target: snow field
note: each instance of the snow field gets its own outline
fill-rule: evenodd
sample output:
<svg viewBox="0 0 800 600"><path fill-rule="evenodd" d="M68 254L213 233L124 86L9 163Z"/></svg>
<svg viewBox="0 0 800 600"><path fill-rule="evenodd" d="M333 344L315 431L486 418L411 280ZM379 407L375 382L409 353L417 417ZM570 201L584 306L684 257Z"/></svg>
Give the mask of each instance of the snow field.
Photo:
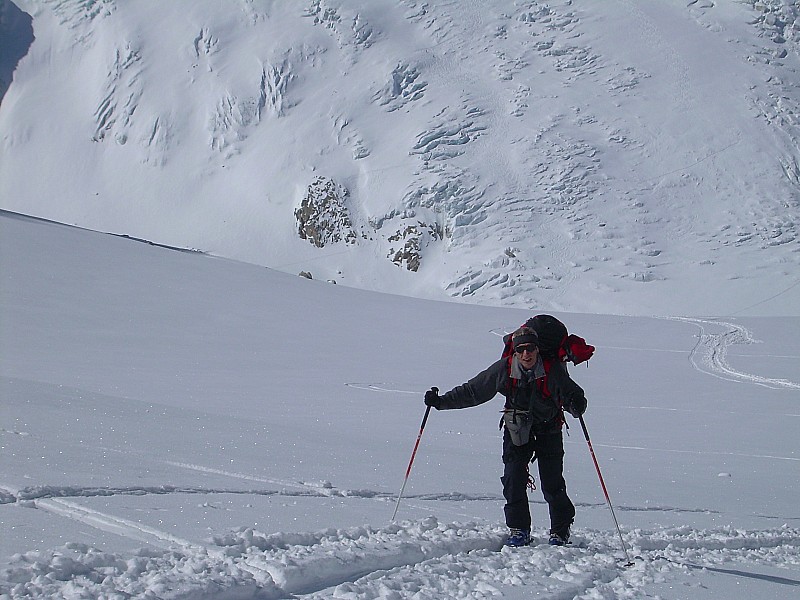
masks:
<svg viewBox="0 0 800 600"><path fill-rule="evenodd" d="M429 385L454 386L493 360L500 350L499 334L523 322L529 312L449 304L368 293L293 277L253 266L1 213L3 338L2 353L0 424L0 517L4 525L0 594L3 600L29 598L322 598L616 598L786 598L800 582L796 505L798 462L795 449L798 345L794 318L640 318L603 315L562 315L574 330L599 347L589 367L572 372L589 393L587 423L635 566L622 570L624 558L584 442L574 424L566 441L567 481L578 511L572 548L546 547L546 507L537 491L531 495L537 545L517 551L504 550L499 472L498 407L494 402L468 411L433 412L426 428L396 524L388 524L423 410L421 396Z"/></svg>

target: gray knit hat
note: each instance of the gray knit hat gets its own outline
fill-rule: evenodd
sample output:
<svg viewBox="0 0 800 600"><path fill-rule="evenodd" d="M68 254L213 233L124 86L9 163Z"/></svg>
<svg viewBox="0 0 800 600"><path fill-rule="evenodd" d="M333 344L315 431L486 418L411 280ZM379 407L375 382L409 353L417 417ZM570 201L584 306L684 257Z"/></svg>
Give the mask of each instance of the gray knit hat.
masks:
<svg viewBox="0 0 800 600"><path fill-rule="evenodd" d="M534 345L538 347L539 340L536 331L530 328L523 326L512 333L512 342L515 349L519 346L524 345Z"/></svg>

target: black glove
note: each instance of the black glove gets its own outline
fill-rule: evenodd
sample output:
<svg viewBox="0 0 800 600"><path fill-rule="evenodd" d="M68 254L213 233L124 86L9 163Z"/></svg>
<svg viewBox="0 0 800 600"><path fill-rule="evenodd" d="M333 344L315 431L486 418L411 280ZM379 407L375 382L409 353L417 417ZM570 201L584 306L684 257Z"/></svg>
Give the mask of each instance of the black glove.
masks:
<svg viewBox="0 0 800 600"><path fill-rule="evenodd" d="M564 409L572 415L573 417L578 418L586 411L587 403L585 396L581 395L577 396L574 396L564 404Z"/></svg>
<svg viewBox="0 0 800 600"><path fill-rule="evenodd" d="M439 411L440 405L440 397L438 393L439 391L437 387L433 387L425 393L424 401L425 405L431 407L435 408Z"/></svg>

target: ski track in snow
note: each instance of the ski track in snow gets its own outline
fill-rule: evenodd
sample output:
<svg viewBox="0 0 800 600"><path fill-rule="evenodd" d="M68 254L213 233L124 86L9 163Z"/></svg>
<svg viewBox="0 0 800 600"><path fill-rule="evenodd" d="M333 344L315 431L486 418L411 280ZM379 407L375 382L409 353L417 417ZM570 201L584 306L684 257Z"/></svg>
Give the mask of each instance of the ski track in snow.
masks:
<svg viewBox="0 0 800 600"><path fill-rule="evenodd" d="M268 482L297 490L266 491L162 487L121 488L39 487L15 489L2 485L1 497L156 547L125 558L76 543L45 552L31 552L13 557L10 567L0 573L0 599L5 600L38 597L179 598L188 600L214 598L388 598L468 598L498 596L503 589L521 586L541 598L590 597L635 597L647 582L668 582L671 573L708 569L733 563L770 566L800 565L800 529L784 526L769 530L745 531L726 528L698 530L689 527L652 531L635 530L624 534L626 543L636 557L634 566L623 570L617 538L612 531L576 530L574 547L557 548L541 545L515 550L501 548L505 527L478 522L444 524L433 517L379 528L365 527L304 533L261 533L248 527L216 537L200 545L148 526L82 506L70 498L119 494L212 493L239 493L323 496L360 496L386 501L391 495L335 489L329 482L307 483L256 477L193 464L161 461L176 466L248 481ZM449 493L408 496L419 501L499 501L497 496L471 496ZM709 512L701 508L619 506L620 511ZM719 572L759 578L771 577L747 571L719 568ZM800 583L789 578L772 578L773 583L796 587Z"/></svg>
<svg viewBox="0 0 800 600"><path fill-rule="evenodd" d="M503 589L522 586L545 599L612 593L616 597L634 597L647 581L669 581L670 572L711 569L718 564L779 565L799 564L800 530L785 526L772 530L743 532L726 529L698 530L687 528L646 532L637 530L626 534L626 544L637 557L635 567L621 570L619 549L613 533L577 529L573 548L555 549L545 545L514 551L501 548L505 528L478 522L442 524L433 518L375 529L367 527L306 533L261 533L247 528L197 544L149 526L82 506L73 498L116 495L225 493L300 496L346 496L391 500L393 495L369 491L339 490L328 482L311 483L255 476L188 463L160 461L175 467L226 476L237 480L277 485L281 490L214 489L169 487L91 488L42 486L18 489L0 485L3 502L16 502L156 547L128 557L107 553L76 542L55 550L17 555L0 576L0 597L4 600L35 597L177 598L360 598L456 598L497 596ZM407 501L499 501L499 497L444 493L409 495ZM619 511L709 512L702 508L619 506ZM717 569L740 576L769 577L740 570ZM376 392L387 391L389 384L365 385ZM799 582L786 578L775 583L790 586Z"/></svg>
<svg viewBox="0 0 800 600"><path fill-rule="evenodd" d="M700 530L689 527L622 533L635 560L632 568L621 568L622 557L615 532L576 529L574 546L556 549L543 544L516 550L502 548L505 527L474 520L469 514L457 513L471 521L464 523L441 523L434 517L376 528L367 526L302 533L263 533L246 527L198 544L146 525L80 505L75 498L120 495L173 494L242 494L322 497L357 497L385 502L395 497L382 491L339 489L329 482L307 482L256 476L190 463L158 460L169 466L273 486L278 489L211 488L166 486L108 488L69 486L35 486L19 489L0 485L0 502L38 509L152 546L129 556L106 552L75 542L54 550L31 552L14 556L9 567L0 573L0 599L55 597L96 598L267 599L278 598L417 599L490 597L519 586L539 598L606 597L638 597L647 584L668 582L672 576L706 570L765 580L790 588L800 586L800 580L757 573L758 567L800 566L800 528L784 526L758 531L721 528ZM699 326L701 334L688 359L695 369L722 379L762 385L775 389L799 389L797 383L735 371L726 360L729 345L755 342L750 331L724 320L673 318ZM499 502L499 495L433 494L408 495L406 501ZM377 393L418 394L391 382L345 384ZM619 511L714 512L703 508L618 506ZM630 448L656 452L688 452L675 449ZM799 461L795 458L765 455L758 458ZM712 326L726 329L722 334L705 333ZM604 508L602 504L583 504L584 508Z"/></svg>
<svg viewBox="0 0 800 600"><path fill-rule="evenodd" d="M701 330L697 343L690 353L689 360L693 367L700 372L725 380L759 385L773 389L787 389L800 390L800 383L793 382L785 379L769 378L736 370L728 363L727 356L729 347L734 345L757 343L752 333L743 326L730 322L713 319L703 319L684 317L671 317L672 320L691 323L697 326ZM708 333L706 329L719 327L724 329L722 334Z"/></svg>
<svg viewBox="0 0 800 600"><path fill-rule="evenodd" d="M501 549L505 527L477 522L443 524L432 518L377 528L363 527L307 533L263 533L246 528L197 544L145 525L80 505L73 498L114 495L231 493L320 496L357 496L385 501L393 498L390 494L366 491L339 490L328 482L310 483L259 477L187 463L159 461L177 467L281 486L281 491L168 487L92 488L43 486L18 489L0 485L0 499L41 510L156 547L128 557L111 554L75 542L47 552L31 552L13 557L10 567L0 574L0 599L42 597L173 598L351 598L456 598L497 596L502 589L523 586L544 599L611 593L616 597L635 597L646 581L668 581L671 571L700 570L739 561L751 565L799 564L800 529L785 526L762 531L676 529L651 532L636 530L625 534L627 545L637 557L633 568L620 569L621 556L614 533L576 529L574 547L555 549L545 545L519 550ZM499 497L445 493L410 495L406 500L429 501L499 501ZM620 511L709 512L701 508L619 506ZM774 583L797 586L800 582L788 579ZM763 577L737 570L739 576Z"/></svg>

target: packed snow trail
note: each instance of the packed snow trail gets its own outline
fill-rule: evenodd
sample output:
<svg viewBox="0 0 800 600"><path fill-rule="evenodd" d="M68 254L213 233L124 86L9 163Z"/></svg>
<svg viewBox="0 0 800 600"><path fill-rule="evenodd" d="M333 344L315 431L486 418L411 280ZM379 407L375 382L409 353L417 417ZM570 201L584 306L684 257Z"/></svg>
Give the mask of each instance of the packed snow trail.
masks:
<svg viewBox="0 0 800 600"><path fill-rule="evenodd" d="M800 390L800 383L795 382L784 379L770 378L742 372L735 369L729 364L727 358L728 348L732 345L757 343L751 331L740 325L725 321L683 317L672 317L673 320L695 324L701 332L696 345L692 350L689 359L693 367L699 371L722 379L760 385L773 389L789 389ZM707 333L706 327L722 327L726 330L722 334Z"/></svg>
<svg viewBox="0 0 800 600"><path fill-rule="evenodd" d="M746 531L730 528L703 530L684 528L629 532L626 540L637 557L632 568L622 568L617 541L612 532L576 530L575 545L556 549L545 544L544 532L539 532L540 544L518 549L502 548L505 529L497 525L442 523L432 518L380 528L362 527L306 533L262 533L248 528L213 538L206 547L185 545L165 551L142 551L131 557L107 553L74 542L56 550L16 555L12 565L0 575L0 597L4 600L51 597L100 598L257 598L265 600L289 597L367 599L477 598L513 594L513 588L523 588L525 594L545 598L600 597L640 597L647 583L667 581L690 570L715 569L719 573L758 578L789 587L800 586L800 580L759 574L758 567L800 567L800 529L785 527L760 531Z"/></svg>

